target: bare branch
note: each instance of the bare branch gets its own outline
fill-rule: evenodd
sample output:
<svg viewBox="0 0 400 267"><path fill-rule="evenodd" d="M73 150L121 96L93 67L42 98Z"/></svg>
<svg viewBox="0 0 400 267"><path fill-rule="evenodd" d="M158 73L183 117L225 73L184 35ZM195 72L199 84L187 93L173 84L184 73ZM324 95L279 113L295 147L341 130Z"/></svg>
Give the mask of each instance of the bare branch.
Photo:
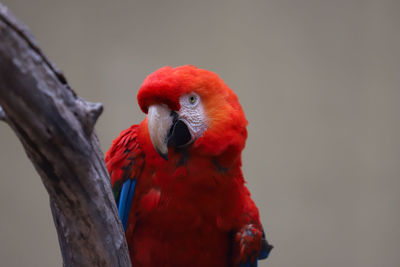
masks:
<svg viewBox="0 0 400 267"><path fill-rule="evenodd" d="M80 99L68 85L64 76L44 55L27 29L4 5L0 3L0 107L0 118L5 119L20 139L28 156L38 172L50 196L51 207L65 266L131 266L129 255L123 230L114 201L107 172L96 134L93 130L95 123L102 111L102 105L98 103L90 103Z"/></svg>
<svg viewBox="0 0 400 267"><path fill-rule="evenodd" d="M85 127L86 133L91 134L94 128L96 122L103 110L103 105L100 103L94 103L85 101L80 99L80 102L84 111L84 115L82 117L82 122Z"/></svg>

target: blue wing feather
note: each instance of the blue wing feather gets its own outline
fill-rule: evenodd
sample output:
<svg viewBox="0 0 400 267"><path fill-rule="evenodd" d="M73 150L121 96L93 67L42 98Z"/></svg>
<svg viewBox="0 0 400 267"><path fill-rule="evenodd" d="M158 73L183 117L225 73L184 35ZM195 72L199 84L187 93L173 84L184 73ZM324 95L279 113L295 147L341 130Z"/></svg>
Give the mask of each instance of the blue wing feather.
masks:
<svg viewBox="0 0 400 267"><path fill-rule="evenodd" d="M129 214L131 208L133 196L134 196L135 188L136 184L136 180L132 179L127 179L123 184L120 196L118 209L121 221L123 225L125 231L126 231Z"/></svg>

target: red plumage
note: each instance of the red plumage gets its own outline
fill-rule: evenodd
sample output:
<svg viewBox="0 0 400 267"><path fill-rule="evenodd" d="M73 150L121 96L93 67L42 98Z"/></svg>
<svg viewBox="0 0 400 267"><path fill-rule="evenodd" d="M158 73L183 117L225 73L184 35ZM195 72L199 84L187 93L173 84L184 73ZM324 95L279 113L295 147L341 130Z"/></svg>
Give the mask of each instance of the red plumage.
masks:
<svg viewBox="0 0 400 267"><path fill-rule="evenodd" d="M258 210L251 198L241 171L241 152L244 147L247 136L245 116L236 96L230 88L214 73L191 66L185 66L176 68L165 67L148 76L138 93L138 100L141 108L146 114L150 105L164 103L173 110L180 110L179 97L187 93L196 92L202 99L209 122L209 126L202 136L187 148L184 153L180 150L169 150L167 161L160 157L153 146L149 134L147 117L143 122L124 131L115 139L106 155L106 163L110 174L114 192L117 198L122 184L127 179L136 179L137 183L128 222L126 235L133 266L232 266L248 260L255 260L261 248L262 230Z"/></svg>

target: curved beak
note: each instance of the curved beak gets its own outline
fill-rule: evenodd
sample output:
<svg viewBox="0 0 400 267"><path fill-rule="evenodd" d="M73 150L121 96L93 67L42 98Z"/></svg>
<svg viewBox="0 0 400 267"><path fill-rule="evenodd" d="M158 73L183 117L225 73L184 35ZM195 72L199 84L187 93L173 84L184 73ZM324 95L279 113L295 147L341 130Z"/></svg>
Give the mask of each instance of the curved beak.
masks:
<svg viewBox="0 0 400 267"><path fill-rule="evenodd" d="M186 124L181 120L176 112L169 109L166 105L162 104L154 104L149 107L148 112L148 128L150 136L152 143L156 150L160 155L163 159L168 160L168 147L173 147L178 148L184 146L188 144L192 141L192 136Z"/></svg>

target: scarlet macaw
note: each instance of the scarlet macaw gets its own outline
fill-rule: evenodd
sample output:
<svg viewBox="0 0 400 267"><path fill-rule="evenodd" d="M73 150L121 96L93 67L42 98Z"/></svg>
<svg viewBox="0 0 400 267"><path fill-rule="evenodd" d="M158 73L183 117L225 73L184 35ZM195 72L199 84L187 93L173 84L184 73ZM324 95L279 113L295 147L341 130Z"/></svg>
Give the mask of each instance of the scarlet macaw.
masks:
<svg viewBox="0 0 400 267"><path fill-rule="evenodd" d="M115 139L106 155L106 164L110 174L113 189L122 223L124 227L133 266L257 266L257 260L267 258L272 246L267 243L260 220L258 210L251 198L241 171L241 155L247 136L247 121L236 94L214 73L188 65L175 68L164 67L149 75L139 90L137 98L141 109L148 116L138 125L134 125L120 133L119 137Z"/></svg>

